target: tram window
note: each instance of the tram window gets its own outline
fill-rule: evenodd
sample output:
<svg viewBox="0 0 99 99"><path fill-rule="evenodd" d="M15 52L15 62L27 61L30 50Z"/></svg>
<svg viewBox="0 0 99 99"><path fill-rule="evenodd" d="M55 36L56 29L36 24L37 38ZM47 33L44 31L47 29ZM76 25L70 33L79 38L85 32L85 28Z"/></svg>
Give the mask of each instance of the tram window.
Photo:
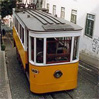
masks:
<svg viewBox="0 0 99 99"><path fill-rule="evenodd" d="M15 28L16 26L16 17L15 19Z"/></svg>
<svg viewBox="0 0 99 99"><path fill-rule="evenodd" d="M18 20L16 20L16 26L18 32Z"/></svg>
<svg viewBox="0 0 99 99"><path fill-rule="evenodd" d="M74 43L73 54L73 60L77 59L78 58L77 54L78 50L78 41L79 37L75 37L74 39Z"/></svg>
<svg viewBox="0 0 99 99"><path fill-rule="evenodd" d="M24 29L20 24L20 38L23 44L24 44Z"/></svg>
<svg viewBox="0 0 99 99"><path fill-rule="evenodd" d="M46 55L47 59L47 63L54 63L65 62L69 62L70 61L71 47L71 37L63 37L59 38L47 38L47 57Z"/></svg>
<svg viewBox="0 0 99 99"><path fill-rule="evenodd" d="M24 45L24 28L22 26L22 42Z"/></svg>
<svg viewBox="0 0 99 99"><path fill-rule="evenodd" d="M22 28L20 23L20 36L19 34L20 38L21 39Z"/></svg>
<svg viewBox="0 0 99 99"><path fill-rule="evenodd" d="M20 36L20 23L18 23L18 33Z"/></svg>
<svg viewBox="0 0 99 99"><path fill-rule="evenodd" d="M14 24L16 28L16 17L15 19L15 24Z"/></svg>
<svg viewBox="0 0 99 99"><path fill-rule="evenodd" d="M43 63L43 50L44 44L43 46L44 39L42 38L36 38L36 62L39 63Z"/></svg>
<svg viewBox="0 0 99 99"><path fill-rule="evenodd" d="M34 38L32 36L31 41L31 60L34 61Z"/></svg>
<svg viewBox="0 0 99 99"><path fill-rule="evenodd" d="M18 30L18 21L15 17L15 25L17 32Z"/></svg>

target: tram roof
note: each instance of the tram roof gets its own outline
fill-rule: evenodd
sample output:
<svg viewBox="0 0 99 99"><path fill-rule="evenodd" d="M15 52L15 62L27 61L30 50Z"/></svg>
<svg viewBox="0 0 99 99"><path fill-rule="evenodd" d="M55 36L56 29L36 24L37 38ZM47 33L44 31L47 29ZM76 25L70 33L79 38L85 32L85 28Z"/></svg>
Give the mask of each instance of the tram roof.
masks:
<svg viewBox="0 0 99 99"><path fill-rule="evenodd" d="M79 31L83 29L81 27L66 20L56 17L55 17L52 15L48 13L44 12L40 10L34 10L30 9L28 10L29 9L22 11L15 11L15 12L18 17L29 30L42 32L57 31Z"/></svg>

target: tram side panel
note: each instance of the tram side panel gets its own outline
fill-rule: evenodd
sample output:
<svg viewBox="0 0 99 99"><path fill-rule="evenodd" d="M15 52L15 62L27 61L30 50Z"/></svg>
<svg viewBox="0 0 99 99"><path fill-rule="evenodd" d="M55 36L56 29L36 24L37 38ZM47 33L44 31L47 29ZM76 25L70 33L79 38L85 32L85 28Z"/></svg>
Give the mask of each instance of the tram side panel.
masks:
<svg viewBox="0 0 99 99"><path fill-rule="evenodd" d="M21 59L24 69L26 69L27 59L27 51L24 51L24 49L18 35L15 29L15 27L13 27L13 36L15 43L17 49Z"/></svg>
<svg viewBox="0 0 99 99"><path fill-rule="evenodd" d="M78 67L78 62L74 63L73 63L61 65L43 66L33 66L30 62L29 66L30 70L29 68L30 76L30 90L35 93L44 93L58 91L64 90L68 90L73 89L77 87L77 83ZM55 72L58 71L59 69L62 73L62 76L59 78L55 78L54 75Z"/></svg>

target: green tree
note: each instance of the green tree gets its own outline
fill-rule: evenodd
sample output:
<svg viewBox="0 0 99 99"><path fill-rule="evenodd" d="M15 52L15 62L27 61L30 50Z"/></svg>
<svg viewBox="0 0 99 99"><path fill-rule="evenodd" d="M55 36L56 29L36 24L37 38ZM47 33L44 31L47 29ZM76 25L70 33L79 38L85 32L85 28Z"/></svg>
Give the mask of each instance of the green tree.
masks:
<svg viewBox="0 0 99 99"><path fill-rule="evenodd" d="M7 0L5 0L1 2L1 17L3 18L8 15L12 15L12 8L15 8L16 6L16 0L9 0L11 1Z"/></svg>

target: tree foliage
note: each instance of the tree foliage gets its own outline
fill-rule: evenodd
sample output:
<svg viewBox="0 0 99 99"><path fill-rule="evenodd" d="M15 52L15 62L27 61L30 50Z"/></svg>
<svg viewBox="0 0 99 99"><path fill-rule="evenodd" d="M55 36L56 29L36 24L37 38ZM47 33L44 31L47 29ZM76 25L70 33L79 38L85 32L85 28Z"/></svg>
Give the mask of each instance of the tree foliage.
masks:
<svg viewBox="0 0 99 99"><path fill-rule="evenodd" d="M11 1L7 0L5 0L1 2L1 17L3 18L8 15L12 15L12 8L15 8L16 6L16 0L9 0Z"/></svg>

